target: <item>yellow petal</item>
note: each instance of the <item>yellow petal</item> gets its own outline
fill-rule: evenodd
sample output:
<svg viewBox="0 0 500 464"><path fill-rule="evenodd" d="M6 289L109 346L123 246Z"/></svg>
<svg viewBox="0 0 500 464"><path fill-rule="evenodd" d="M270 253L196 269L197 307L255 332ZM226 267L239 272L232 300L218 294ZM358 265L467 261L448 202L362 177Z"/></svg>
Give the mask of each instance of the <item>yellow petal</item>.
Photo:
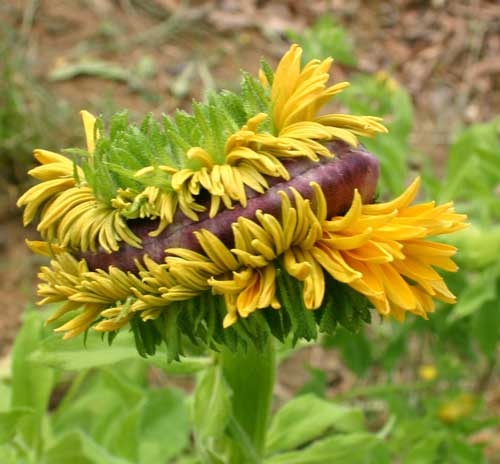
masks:
<svg viewBox="0 0 500 464"><path fill-rule="evenodd" d="M396 209L401 209L407 207L414 199L419 189L421 181L420 182L420 177L417 177L402 195L393 200L389 202L375 204L363 205L363 214L387 214L391 212Z"/></svg>
<svg viewBox="0 0 500 464"><path fill-rule="evenodd" d="M88 152L92 154L95 149L95 145L94 130L96 118L92 114L85 110L81 110L80 113L83 123L86 138L87 148ZM96 135L97 139L99 137L99 133L97 131Z"/></svg>

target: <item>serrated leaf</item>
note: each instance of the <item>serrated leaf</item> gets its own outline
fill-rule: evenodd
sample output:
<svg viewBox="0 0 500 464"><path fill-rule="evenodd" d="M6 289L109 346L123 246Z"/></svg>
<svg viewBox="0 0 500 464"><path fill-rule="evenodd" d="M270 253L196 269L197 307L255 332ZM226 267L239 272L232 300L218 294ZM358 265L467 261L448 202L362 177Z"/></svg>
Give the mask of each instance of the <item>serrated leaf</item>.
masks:
<svg viewBox="0 0 500 464"><path fill-rule="evenodd" d="M288 275L284 270L277 269L277 288L280 300L282 304L282 310L286 311L291 321L294 343L299 339L311 340L315 339L317 335L316 324L312 311L308 311L304 306L301 289L302 283Z"/></svg>

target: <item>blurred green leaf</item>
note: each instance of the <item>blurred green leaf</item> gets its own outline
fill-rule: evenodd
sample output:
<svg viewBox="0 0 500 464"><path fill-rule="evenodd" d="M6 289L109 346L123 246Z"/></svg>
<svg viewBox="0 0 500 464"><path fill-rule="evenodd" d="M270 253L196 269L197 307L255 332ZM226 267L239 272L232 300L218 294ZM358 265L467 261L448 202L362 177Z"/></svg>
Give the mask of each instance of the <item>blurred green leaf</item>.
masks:
<svg viewBox="0 0 500 464"><path fill-rule="evenodd" d="M498 299L495 299L487 302L476 312L472 321L472 327L473 335L475 338L484 355L491 359L495 358L496 354L496 347L500 339L500 303Z"/></svg>
<svg viewBox="0 0 500 464"><path fill-rule="evenodd" d="M120 410L114 415L113 420L108 420L108 426L102 439L103 446L110 452L115 455L126 459L135 463L139 461L139 447L140 443L139 428L139 424L141 413L145 401L144 399L137 404L128 406L125 403Z"/></svg>
<svg viewBox="0 0 500 464"><path fill-rule="evenodd" d="M500 150L500 117L488 123L471 125L460 133L450 149L447 167L447 175L440 192L440 200L445 201L449 199L459 199L463 201L468 213L485 223L489 223L493 218L500 219L500 201L497 189L500 183L500 158L498 154Z"/></svg>
<svg viewBox="0 0 500 464"><path fill-rule="evenodd" d="M394 370L396 364L399 359L407 354L407 340L410 329L410 323L406 321L405 325L392 324L391 327L390 338L384 343L380 357L381 362L385 369L390 372Z"/></svg>
<svg viewBox="0 0 500 464"><path fill-rule="evenodd" d="M372 453L375 448L380 445L380 441L372 434L360 432L346 435L340 435L316 441L311 445L298 451L279 454L268 458L264 460L264 464L343 464L347 463L352 464L390 464L387 462L376 461L372 459Z"/></svg>
<svg viewBox="0 0 500 464"><path fill-rule="evenodd" d="M356 65L357 61L354 51L353 43L345 28L339 25L332 16L322 14L312 27L305 29L301 34L290 30L286 32L287 37L292 41L298 43L303 49L303 63L307 62L313 59L325 59L332 56L336 62L352 66Z"/></svg>
<svg viewBox="0 0 500 464"><path fill-rule="evenodd" d="M437 461L436 460L438 452L438 447L442 444L444 437L444 433L435 433L430 436L428 436L421 440L411 447L411 448L404 458L404 462L408 464L426 464Z"/></svg>
<svg viewBox="0 0 500 464"><path fill-rule="evenodd" d="M184 394L177 390L171 389L149 390L140 421L140 462L144 464L167 462L185 448L189 442L189 416Z"/></svg>
<svg viewBox="0 0 500 464"><path fill-rule="evenodd" d="M42 337L43 321L40 313L30 309L25 312L22 327L16 338L13 348L12 357L12 408L28 408L33 411L28 420L19 425L18 431L29 445L35 449L41 446L41 434L42 422L46 412L51 392L54 385L54 373L52 369L32 362L30 358L31 354L37 347Z"/></svg>
<svg viewBox="0 0 500 464"><path fill-rule="evenodd" d="M166 353L156 353L155 355L148 358L147 362L163 370L167 374L187 375L199 372L213 365L214 363L213 359L208 357L196 357L192 356L188 357L181 357L179 361L168 362Z"/></svg>
<svg viewBox="0 0 500 464"><path fill-rule="evenodd" d="M231 391L224 378L221 369L214 366L205 370L201 375L194 395L193 404L193 420L196 433L201 440L222 435L229 422L231 415Z"/></svg>
<svg viewBox="0 0 500 464"><path fill-rule="evenodd" d="M460 294L457 303L454 307L448 319L452 322L476 312L485 303L495 299L497 294L497 281L500 277L500 264L492 267L488 267L476 277L473 281L469 280L468 284Z"/></svg>
<svg viewBox="0 0 500 464"><path fill-rule="evenodd" d="M0 445L6 442L14 436L17 432L17 427L19 426L20 420L24 418L25 416L33 413L33 409L25 407L16 407L6 411L0 412Z"/></svg>
<svg viewBox="0 0 500 464"><path fill-rule="evenodd" d="M488 266L494 266L497 262L497 258L500 254L500 224L489 224L485 225L471 224L470 227L455 234L450 240L451 243L458 247L459 251L457 258L464 268L464 271L470 271L485 268Z"/></svg>
<svg viewBox="0 0 500 464"><path fill-rule="evenodd" d="M358 375L363 375L369 368L372 364L373 360L371 343L370 342L362 331L358 333L354 334L343 328L336 329L335 335L326 338L324 342L326 346L337 348L340 352L343 361L347 366L350 369Z"/></svg>
<svg viewBox="0 0 500 464"><path fill-rule="evenodd" d="M89 436L82 431L78 430L74 430L66 433L59 436L55 443L50 446L45 454L41 464L131 464L134 462L114 456L96 442Z"/></svg>
<svg viewBox="0 0 500 464"><path fill-rule="evenodd" d="M53 70L49 75L49 79L53 81L68 80L83 75L92 76L107 79L128 82L132 79L132 73L128 70L114 63L105 61L96 60L94 61L87 61L79 63L62 65Z"/></svg>
<svg viewBox="0 0 500 464"><path fill-rule="evenodd" d="M36 346L36 350L30 355L30 360L38 364L42 364L56 368L66 370L73 370L80 371L84 369L92 368L115 364L115 363L126 360L139 359L131 334L120 333L114 341L111 347L103 340L101 335L93 331L89 331L85 344L79 336L69 340L64 340L58 335L52 335L43 340Z"/></svg>
<svg viewBox="0 0 500 464"><path fill-rule="evenodd" d="M370 152L376 154L379 159L381 168L381 177L379 183L380 188L383 193L387 192L397 196L404 190L407 180L409 156L412 150L409 143L409 139L413 123L413 107L409 93L385 72L381 72L373 76L363 75L354 78L350 87L337 96L348 108L352 114L368 114L384 118L384 124L388 129L390 133L379 135L372 139L363 137L362 142Z"/></svg>
<svg viewBox="0 0 500 464"><path fill-rule="evenodd" d="M449 456L449 462L453 464L488 464L482 450L478 445L473 445L465 441L459 437L453 437L448 446Z"/></svg>
<svg viewBox="0 0 500 464"><path fill-rule="evenodd" d="M303 385L301 389L297 392L297 396L307 394L313 394L321 398L325 398L326 394L327 387L328 381L328 374L323 369L306 366L306 368L309 373L310 377Z"/></svg>
<svg viewBox="0 0 500 464"><path fill-rule="evenodd" d="M11 444L4 445L0 445L0 462L3 464L24 464L19 458L18 450Z"/></svg>
<svg viewBox="0 0 500 464"><path fill-rule="evenodd" d="M342 431L355 431L363 429L363 416L360 410L355 409L340 405L321 399L313 395L309 394L299 396L286 403L276 414L272 420L268 431L266 447L268 453L272 454L278 451L291 450L322 436L330 428Z"/></svg>
<svg viewBox="0 0 500 464"><path fill-rule="evenodd" d="M108 450L115 455L125 458L133 462L137 462L139 458L139 446L140 442L139 425L141 414L146 402L146 396L144 390L135 384L127 380L119 371L108 369L103 372L104 385L108 386L115 396L120 400L119 407L115 408L113 414L113 419L108 418L105 429L102 429L102 437L94 437Z"/></svg>
<svg viewBox="0 0 500 464"><path fill-rule="evenodd" d="M7 384L7 381L0 380L0 411L4 411L9 409L11 402L11 389L10 385ZM8 366L9 372L9 374L6 373L6 377L8 374L10 377L10 366Z"/></svg>

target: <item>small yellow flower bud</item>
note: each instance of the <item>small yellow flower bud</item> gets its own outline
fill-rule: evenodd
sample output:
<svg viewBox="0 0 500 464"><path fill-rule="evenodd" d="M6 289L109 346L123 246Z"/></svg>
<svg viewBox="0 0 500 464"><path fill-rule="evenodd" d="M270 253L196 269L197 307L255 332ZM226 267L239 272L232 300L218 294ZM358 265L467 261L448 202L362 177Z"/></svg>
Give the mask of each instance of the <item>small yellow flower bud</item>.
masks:
<svg viewBox="0 0 500 464"><path fill-rule="evenodd" d="M420 367L419 372L419 377L423 380L430 381L434 380L437 376L438 372L435 366L430 364L425 364Z"/></svg>

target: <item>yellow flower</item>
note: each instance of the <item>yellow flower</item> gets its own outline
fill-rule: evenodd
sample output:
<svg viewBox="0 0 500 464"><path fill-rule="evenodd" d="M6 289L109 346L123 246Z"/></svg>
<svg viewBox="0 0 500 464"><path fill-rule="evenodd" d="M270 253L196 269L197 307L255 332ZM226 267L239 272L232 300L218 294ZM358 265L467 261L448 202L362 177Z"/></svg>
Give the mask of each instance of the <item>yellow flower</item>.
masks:
<svg viewBox="0 0 500 464"><path fill-rule="evenodd" d="M31 188L19 198L17 205L26 207L23 214L23 221L25 226L33 221L38 210L42 208L37 229L45 240L51 242L56 241L58 246L67 247L84 251L88 249L96 252L98 243L108 254L119 249L118 242L122 240L134 247L140 247L140 240L131 231L118 210L110 207L97 200L91 188L87 186L83 170L66 157L46 150L36 149L34 155L41 165L29 171L30 175L43 181ZM95 148L94 129L95 119L89 112L81 111L89 156L93 153Z"/></svg>
<svg viewBox="0 0 500 464"><path fill-rule="evenodd" d="M476 401L473 395L466 393L461 393L454 398L442 404L438 412L438 415L441 420L446 423L453 423L463 418L471 415L474 409Z"/></svg>
<svg viewBox="0 0 500 464"><path fill-rule="evenodd" d="M458 269L450 257L456 253L456 247L427 240L431 236L450 233L468 226L464 223L466 216L454 213L452 202L436 207L433 202L414 206L409 206L418 191L420 181L418 177L401 196L391 202L372 205L362 205L359 194L355 194L353 204L346 215L323 223L323 236L314 247L312 254L325 270L336 280L346 283L360 293L365 295L382 315L394 317L403 321L407 310L426 319L428 312L435 311L432 297L449 303L455 302L455 298L433 266L452 272Z"/></svg>
<svg viewBox="0 0 500 464"><path fill-rule="evenodd" d="M346 82L342 82L329 87L325 86L329 79L329 71L334 59L330 58L323 61L312 60L301 70L301 62L302 50L298 45L293 45L284 56L277 67L272 86L271 97L273 104L273 119L274 125L280 137L290 144L298 152L306 151L314 154L323 154L326 148L317 142L338 139L355 146L359 144L356 135L374 136L377 132L387 132L386 128L380 123L380 118L368 116L357 116L330 114L317 118L318 111L334 96L350 85Z"/></svg>
<svg viewBox="0 0 500 464"><path fill-rule="evenodd" d="M450 257L457 251L452 246L428 240L432 236L455 231L465 227L465 216L454 213L451 203L439 206L430 203L410 206L419 186L418 178L401 196L391 202L362 206L359 193L355 192L351 207L345 215L326 219L326 198L317 184L312 184L315 194L314 207L295 190L291 190L292 201L284 191L280 192L282 203L280 219L259 211L255 221L241 217L233 224L234 248L230 249L216 236L204 229L195 234L204 253L183 249L169 249L164 263L156 263L146 256L139 277L112 267L107 271L89 272L84 260L79 263L66 252L56 254L51 268L44 268L40 276L46 283L40 286L39 293L46 298L41 302L68 301L53 319L74 308L78 303L85 308L74 324L65 324L58 330L69 330L68 336L79 333L99 315L105 320L97 325L96 330L115 330L128 321L134 312L146 320L158 317L172 302L188 300L209 290L224 297L227 309L223 327L229 327L241 317L247 318L253 311L270 307L278 310L276 265L281 266L290 276L303 283L303 302L305 307L312 310L321 307L325 293L325 273L365 295L382 315L402 320L408 311L425 318L434 310L433 298L453 303L454 297L433 266L454 272L458 269ZM123 302L132 296L134 300L123 313Z"/></svg>
<svg viewBox="0 0 500 464"><path fill-rule="evenodd" d="M24 223L31 223L40 209L38 228L44 241L29 244L34 251L52 257L51 265L41 269L39 292L43 303L63 303L50 319L50 323L71 312L73 317L56 329L70 338L92 327L102 332L116 331L127 324L165 318L161 323L147 324L148 330L159 330L150 339L164 338L167 329L151 329L174 323L199 329L205 338L214 332L215 320L226 329L241 319L260 320L264 311L288 311L289 287L290 282L300 289L302 301L291 302L309 310L325 310L325 302L343 295L326 295L332 279L339 282L340 291L362 294L381 315L403 320L407 312L423 317L434 310L434 299L454 303L454 297L435 268L453 272L458 268L451 259L457 249L431 238L464 228L465 215L455 214L452 202L436 206L433 202L411 205L419 188L419 178L396 200L375 204L362 204L372 200L373 189L355 177L359 166L365 166L373 188L379 168L365 151L348 148L358 144L358 137L387 132L377 117L334 114L317 115L325 103L348 84L327 85L332 60L313 60L301 68L301 49L294 44L278 65L272 83L261 77L268 91L268 110L232 121L214 150L180 143L185 158L172 165L161 163L171 158L162 152L146 166L143 160L131 160L132 166L117 166L116 180L130 173L131 183L121 186L114 183L110 201L98 200L88 168L102 154L108 141L96 128L95 117L82 111L89 163L80 167L62 155L41 150L34 151L41 165L29 172L42 181L23 195L17 204L25 206ZM329 169L342 163L342 156L335 160L329 148L347 153L356 167L352 171ZM193 319L190 311L179 311L194 301L198 302ZM300 163L307 165L304 177L294 177ZM225 301L222 316L212 302ZM128 255L129 263L125 265L122 255ZM152 228L146 221L156 220Z"/></svg>
<svg viewBox="0 0 500 464"><path fill-rule="evenodd" d="M419 377L423 380L430 381L434 380L437 376L438 372L435 366L431 364L424 364L426 365L422 365L419 369Z"/></svg>
<svg viewBox="0 0 500 464"><path fill-rule="evenodd" d="M456 231L464 227L465 216L454 213L451 203L436 207L433 203L410 206L419 186L419 178L400 196L391 202L362 206L360 196L356 191L352 206L344 216L326 219L326 200L318 185L314 183L316 209L296 191L292 189L293 205L285 192L281 192L282 202L281 221L271 215L258 212L256 222L241 216L233 226L234 248L230 250L221 240L206 230L196 234L205 255L177 249L166 250L177 258L167 257L164 272L169 275L171 288L164 280L161 297L165 302L187 298L212 288L213 293L224 295L228 312L224 324L225 328L236 322L238 316L246 317L257 309L282 306L276 297L276 275L274 263L281 257L283 266L288 274L303 282L303 302L307 309L318 309L323 302L325 290L325 272L338 281L345 283L368 298L381 314L403 320L407 311L425 318L434 310L433 298L452 303L455 298L433 266L454 272L458 269L450 257L457 251L453 246L426 240L430 236ZM145 303L149 296L140 297Z"/></svg>
<svg viewBox="0 0 500 464"><path fill-rule="evenodd" d="M185 215L198 221L197 213L205 210L195 199L203 188L211 194L210 217L214 217L222 204L227 208L231 208L234 200L246 207L245 185L260 193L269 187L264 176L279 177L288 180L289 174L279 159L303 157L318 161L320 156L330 157L334 156L322 142L340 139L355 147L358 143L357 135L372 137L377 133L384 133L388 131L381 123L381 118L369 116L356 116L340 114L329 114L317 117L317 113L331 98L349 85L346 81L326 88L332 60L312 60L302 70L300 63L302 49L294 44L277 66L271 91L272 118L274 134L258 128L270 116L263 112L250 118L239 130L229 137L226 143L224 164L216 164L213 155L200 147L193 147L186 154L187 158L199 161L203 166L199 169L183 169L173 174L172 185L179 195L179 204ZM261 72L261 79L267 87L267 82ZM160 166L160 169L169 170L169 166Z"/></svg>

